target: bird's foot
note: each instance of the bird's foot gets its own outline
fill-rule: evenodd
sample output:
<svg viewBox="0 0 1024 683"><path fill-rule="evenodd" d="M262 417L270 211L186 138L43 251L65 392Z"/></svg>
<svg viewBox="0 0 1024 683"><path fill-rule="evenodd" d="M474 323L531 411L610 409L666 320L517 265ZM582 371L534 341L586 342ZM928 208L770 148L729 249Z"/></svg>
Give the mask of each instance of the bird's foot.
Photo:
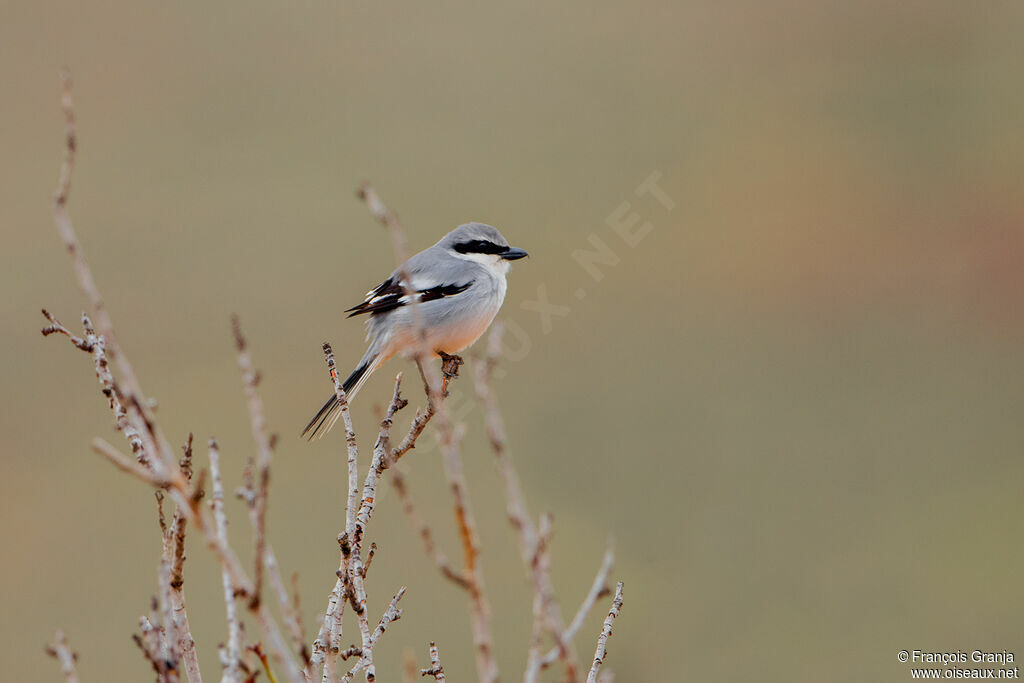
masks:
<svg viewBox="0 0 1024 683"><path fill-rule="evenodd" d="M458 377L459 367L463 365L464 361L460 356L452 354L448 354L442 351L437 351L442 360L442 397L448 397L448 385L451 380Z"/></svg>

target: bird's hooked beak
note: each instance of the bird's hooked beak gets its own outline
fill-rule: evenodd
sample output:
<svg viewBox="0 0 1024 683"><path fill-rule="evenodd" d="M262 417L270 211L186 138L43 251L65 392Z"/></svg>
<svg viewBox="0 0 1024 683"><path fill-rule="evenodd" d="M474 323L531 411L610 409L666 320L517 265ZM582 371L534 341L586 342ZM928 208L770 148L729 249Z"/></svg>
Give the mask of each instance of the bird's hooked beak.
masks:
<svg viewBox="0 0 1024 683"><path fill-rule="evenodd" d="M508 260L508 261L520 259L528 256L528 253L523 249L512 247L510 247L498 255L504 260Z"/></svg>

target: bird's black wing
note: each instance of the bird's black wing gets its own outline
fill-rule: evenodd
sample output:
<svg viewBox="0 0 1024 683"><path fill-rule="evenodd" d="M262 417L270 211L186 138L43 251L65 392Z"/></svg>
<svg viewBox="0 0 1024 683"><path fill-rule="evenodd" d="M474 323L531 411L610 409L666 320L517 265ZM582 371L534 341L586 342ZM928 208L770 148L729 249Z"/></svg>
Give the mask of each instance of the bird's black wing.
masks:
<svg viewBox="0 0 1024 683"><path fill-rule="evenodd" d="M406 295L405 289L395 277L390 277L369 293L363 302L345 311L351 317L366 313L373 315L382 314L410 303L410 297ZM460 284L444 284L422 289L416 290L416 300L420 303L457 295L465 291L473 284L473 280Z"/></svg>

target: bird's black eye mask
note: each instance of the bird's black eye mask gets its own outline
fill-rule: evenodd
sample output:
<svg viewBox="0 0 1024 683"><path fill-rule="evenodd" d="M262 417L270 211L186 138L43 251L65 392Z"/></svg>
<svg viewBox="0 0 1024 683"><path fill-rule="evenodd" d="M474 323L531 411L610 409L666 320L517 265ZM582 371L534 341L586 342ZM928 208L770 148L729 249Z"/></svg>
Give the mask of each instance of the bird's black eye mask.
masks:
<svg viewBox="0 0 1024 683"><path fill-rule="evenodd" d="M510 249L506 246L501 246L486 240L470 240L472 241L462 242L454 245L454 250L462 254L473 253L477 253L499 255L503 254Z"/></svg>

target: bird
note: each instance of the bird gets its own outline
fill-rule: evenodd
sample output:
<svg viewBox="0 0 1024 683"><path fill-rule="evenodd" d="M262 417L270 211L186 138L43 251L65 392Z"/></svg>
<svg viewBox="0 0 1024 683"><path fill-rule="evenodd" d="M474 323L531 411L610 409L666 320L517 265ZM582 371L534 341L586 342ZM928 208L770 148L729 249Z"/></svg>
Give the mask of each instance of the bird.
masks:
<svg viewBox="0 0 1024 683"><path fill-rule="evenodd" d="M419 347L416 324L421 325L426 344L434 356L454 355L474 343L488 328L502 306L507 290L506 278L511 262L529 256L525 250L510 246L508 241L495 227L479 222L470 222L455 228L433 245L411 257L375 288L367 292L362 302L344 311L350 317L366 315L368 348L355 368L342 384L347 400L351 401L376 369L396 354L413 356ZM310 439L326 434L334 425L340 413L336 395L332 394L303 430L302 435ZM403 276L409 280L407 288Z"/></svg>

